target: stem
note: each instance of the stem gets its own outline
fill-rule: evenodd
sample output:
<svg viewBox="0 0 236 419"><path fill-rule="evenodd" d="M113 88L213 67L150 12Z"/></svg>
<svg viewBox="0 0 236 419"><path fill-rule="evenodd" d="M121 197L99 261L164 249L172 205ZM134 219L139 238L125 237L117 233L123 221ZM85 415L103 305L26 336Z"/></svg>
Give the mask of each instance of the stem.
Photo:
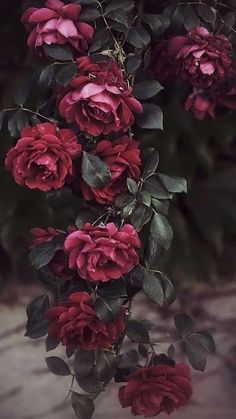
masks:
<svg viewBox="0 0 236 419"><path fill-rule="evenodd" d="M58 121L53 118L51 118L47 117L36 111L31 110L22 106L20 107L16 107L4 109L2 112L17 111L24 111L40 117L50 122L57 124L59 124L59 121Z"/></svg>

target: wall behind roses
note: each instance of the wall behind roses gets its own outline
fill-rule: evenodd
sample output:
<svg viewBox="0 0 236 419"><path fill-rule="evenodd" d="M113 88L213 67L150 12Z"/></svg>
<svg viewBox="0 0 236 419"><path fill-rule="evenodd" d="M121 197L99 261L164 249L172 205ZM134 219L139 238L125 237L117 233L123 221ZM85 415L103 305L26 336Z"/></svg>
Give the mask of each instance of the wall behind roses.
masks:
<svg viewBox="0 0 236 419"><path fill-rule="evenodd" d="M166 253L160 263L169 270L173 279L179 282L185 289L190 287L197 281L218 281L222 276L230 279L234 276L236 269L235 259L236 213L235 161L236 155L235 141L236 129L233 111L221 111L215 121L199 121L183 109L182 102L186 88L179 82L168 87L157 98L164 111L164 133L158 130L154 133L138 132L137 135L141 143L155 147L160 154L160 171L188 178L189 194L176 198L175 204L171 208L171 222L174 229L174 241L170 251ZM0 276L3 285L11 275L16 275L23 280L32 278L26 259L29 240L28 230L34 226L58 225L62 219L67 225L74 217L66 209L54 212L48 206L43 195L17 186L10 176L3 168L3 161L1 161L0 194L0 232L1 236L0 259ZM2 0L0 7L0 37L5 41L1 43L0 70L1 108L11 106L10 92L20 79L31 73L33 68L37 67L37 58L29 54L26 44L26 32L20 21L22 3L16 0L8 1ZM6 130L1 134L0 150L2 158L15 141ZM146 5L148 14L157 10L155 1L151 1ZM172 26L176 33L183 33L183 24L180 28ZM159 11L168 2L158 2Z"/></svg>

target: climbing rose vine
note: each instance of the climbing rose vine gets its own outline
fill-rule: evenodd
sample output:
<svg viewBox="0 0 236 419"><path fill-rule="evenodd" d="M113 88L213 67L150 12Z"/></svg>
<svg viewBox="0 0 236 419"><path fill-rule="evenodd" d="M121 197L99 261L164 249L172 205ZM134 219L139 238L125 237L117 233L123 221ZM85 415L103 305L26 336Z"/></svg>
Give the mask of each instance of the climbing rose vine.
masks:
<svg viewBox="0 0 236 419"><path fill-rule="evenodd" d="M164 339L155 330L155 325L146 318L136 318L137 294L141 293L160 308L172 304L175 299L174 285L158 264L159 256L170 247L173 233L168 217L169 204L173 197L187 192L186 180L181 177L167 175L159 171L159 157L156 149L147 145L150 130L163 130L163 116L161 92L164 88L173 92L176 83L183 85L182 104L196 119L215 118L222 109L236 109L235 65L233 57L233 44L229 35L225 32L220 10L201 2L205 11L191 3L121 0L31 1L23 3L21 20L27 30L30 59L35 63L32 81L22 79L12 94L15 105L1 112L1 121L6 125L15 141L5 157L5 165L18 185L41 191L48 204L52 222L51 226L37 226L32 229L29 261L46 290L44 294L32 301L27 308L26 336L33 339L46 336L46 351L52 351L60 344L63 356L50 356L45 359L49 370L59 376L71 376L70 396L75 415L81 419L90 419L95 409L95 400L113 380L117 385L117 394L121 407L131 409L131 414L151 417L163 412L170 414L188 403L192 393L190 362L193 368L203 371L206 363L206 352L214 352L214 342L209 332L198 330L188 313L180 313L175 316L176 333L166 339L164 351L159 351L159 344ZM179 342L189 361L179 363L174 353ZM176 10L182 18L176 22Z"/></svg>

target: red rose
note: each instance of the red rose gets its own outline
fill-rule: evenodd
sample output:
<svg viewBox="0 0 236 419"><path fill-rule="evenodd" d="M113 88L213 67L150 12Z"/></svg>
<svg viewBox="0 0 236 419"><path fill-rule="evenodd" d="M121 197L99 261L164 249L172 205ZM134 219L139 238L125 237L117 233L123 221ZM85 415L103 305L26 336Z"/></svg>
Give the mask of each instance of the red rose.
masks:
<svg viewBox="0 0 236 419"><path fill-rule="evenodd" d="M43 53L42 49L44 45L61 45L70 44L76 51L83 52L88 50L88 44L92 41L94 30L91 26L86 23L78 21L81 11L81 5L72 3L65 5L61 0L47 0L45 6L47 7L39 8L28 8L22 17L22 22L25 23L27 29L30 33L28 40L28 45L36 50L41 54Z"/></svg>
<svg viewBox="0 0 236 419"><path fill-rule="evenodd" d="M102 204L110 203L113 202L116 196L127 189L127 178L138 179L140 175L140 171L139 167L141 164L140 155L140 151L138 147L138 143L127 136L124 136L112 142L107 140L104 140L100 142L92 153L98 157L109 166L111 173L111 179L107 185L103 189L92 188L83 181L79 183L83 196L87 201L94 200Z"/></svg>
<svg viewBox="0 0 236 419"><path fill-rule="evenodd" d="M118 230L114 223L109 223L104 227L96 226L86 223L83 229L73 232L66 238L64 246L66 252L69 256L69 267L72 269L76 268L81 278L93 281L99 281L106 282L114 279L118 279L124 274L128 273L133 267L139 263L139 258L137 254L137 249L141 247L141 243L136 231L132 225L126 224Z"/></svg>
<svg viewBox="0 0 236 419"><path fill-rule="evenodd" d="M127 86L121 69L115 60L93 63L89 57L82 57L77 60L78 64L78 73L72 80L66 89L60 88L58 100L60 114L70 123L75 123L84 132L94 136L98 136L102 134L107 135L114 132L125 132L134 122L133 112L142 112L142 104L132 96L132 88Z"/></svg>
<svg viewBox="0 0 236 419"><path fill-rule="evenodd" d="M6 169L12 172L17 184L24 185L31 189L37 189L46 192L52 189L59 189L65 184L66 178L73 174L73 168L72 159L78 156L81 152L81 145L78 144L76 135L72 130L66 129L58 130L52 123L44 123L32 128L28 126L21 131L21 139L17 142L16 146L9 151L5 161Z"/></svg>
<svg viewBox="0 0 236 419"><path fill-rule="evenodd" d="M58 339L64 345L68 347L78 346L82 349L88 351L108 348L120 339L125 329L124 316L124 310L122 310L118 319L110 323L104 323L98 318L94 309L94 302L91 296L85 292L76 292L71 295L67 301L60 302L57 306L53 307L48 310L46 315L47 319L52 321L49 327L48 334Z"/></svg>
<svg viewBox="0 0 236 419"><path fill-rule="evenodd" d="M131 406L131 410L134 415L142 415L145 417L150 417L155 416L162 412L170 414L173 410L183 406L186 404L191 396L192 392L191 380L189 367L184 364L179 364L174 367L167 365L158 365L151 367L142 367L135 372L129 375L127 379L128 383L119 389L119 396L120 402L123 408Z"/></svg>
<svg viewBox="0 0 236 419"><path fill-rule="evenodd" d="M68 268L67 263L67 258L63 250L58 250L55 254L53 258L50 262L48 266L53 273L57 276L65 280L67 279L71 279L71 274ZM31 233L33 237L33 241L31 247L33 249L40 245L44 243L49 242L61 234L59 231L51 227L47 228L49 229L35 228L31 229ZM71 232L71 228L69 226L68 231Z"/></svg>
<svg viewBox="0 0 236 419"><path fill-rule="evenodd" d="M192 112L196 119L200 120L204 120L208 117L215 118L215 108L216 104L214 100L213 99L206 96L202 93L193 93L188 96L188 97L185 103L185 109L188 111Z"/></svg>

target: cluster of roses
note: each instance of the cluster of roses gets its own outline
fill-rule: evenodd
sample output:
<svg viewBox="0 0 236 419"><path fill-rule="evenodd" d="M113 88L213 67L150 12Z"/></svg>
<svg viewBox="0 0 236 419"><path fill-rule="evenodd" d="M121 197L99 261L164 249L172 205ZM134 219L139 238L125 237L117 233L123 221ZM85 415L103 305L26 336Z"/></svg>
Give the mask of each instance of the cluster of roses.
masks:
<svg viewBox="0 0 236 419"><path fill-rule="evenodd" d="M208 117L214 118L217 106L225 107L229 109L236 109L236 85L233 81L236 74L236 70L232 56L232 45L229 39L223 35L215 35L211 33L204 27L197 27L188 32L185 36L174 36L167 40L161 41L153 47L152 54L151 71L158 79L163 81L181 79L189 83L193 90L185 102L185 109L192 112L197 119L202 120Z"/></svg>
<svg viewBox="0 0 236 419"><path fill-rule="evenodd" d="M72 124L87 137L96 137L94 149L90 152L108 165L111 175L110 180L106 186L100 189L89 186L82 177L81 170L82 145L78 141L76 133L73 129L60 129L53 123L40 123L33 127L28 126L22 130L21 137L14 148L10 150L6 158L6 168L11 171L18 184L46 192L69 185L77 192L81 193L86 201L94 200L101 205L114 203L116 196L127 189L127 178L139 180L141 163L138 143L125 133L134 122L134 112L142 112L142 105L132 96L132 89L125 80L123 72L116 61L112 59L95 63L87 56L76 57L77 73L66 88L58 88L57 106L59 113L67 122ZM135 229L131 224L125 224L118 228L114 222L110 222L105 225L92 225L88 222L80 230L70 226L65 234L64 248L56 252L49 265L50 270L64 282L77 277L89 283L90 288L120 278L131 271L139 262L138 251L142 245ZM109 323L105 323L100 320L95 312L93 293L80 291L73 293L65 300L59 302L48 310L46 316L50 323L48 333L67 347L78 347L86 351L108 349L113 347L125 334L125 306L121 307L119 318ZM153 416L163 411L169 413L188 402L192 392L189 368L185 365L172 363L141 367L126 377L127 384L120 388L119 396L122 407L132 406L132 413L136 415ZM77 4L65 4L58 0L48 0L43 8L29 8L23 16L23 21L29 31L28 45L41 55L45 54L43 47L51 44L68 45L74 48L75 55L85 53L93 37L94 29L89 25L80 21L81 6ZM36 228L31 231L34 237L33 248L53 240L63 233L53 228L44 229ZM116 134L116 140L106 138L112 134Z"/></svg>

